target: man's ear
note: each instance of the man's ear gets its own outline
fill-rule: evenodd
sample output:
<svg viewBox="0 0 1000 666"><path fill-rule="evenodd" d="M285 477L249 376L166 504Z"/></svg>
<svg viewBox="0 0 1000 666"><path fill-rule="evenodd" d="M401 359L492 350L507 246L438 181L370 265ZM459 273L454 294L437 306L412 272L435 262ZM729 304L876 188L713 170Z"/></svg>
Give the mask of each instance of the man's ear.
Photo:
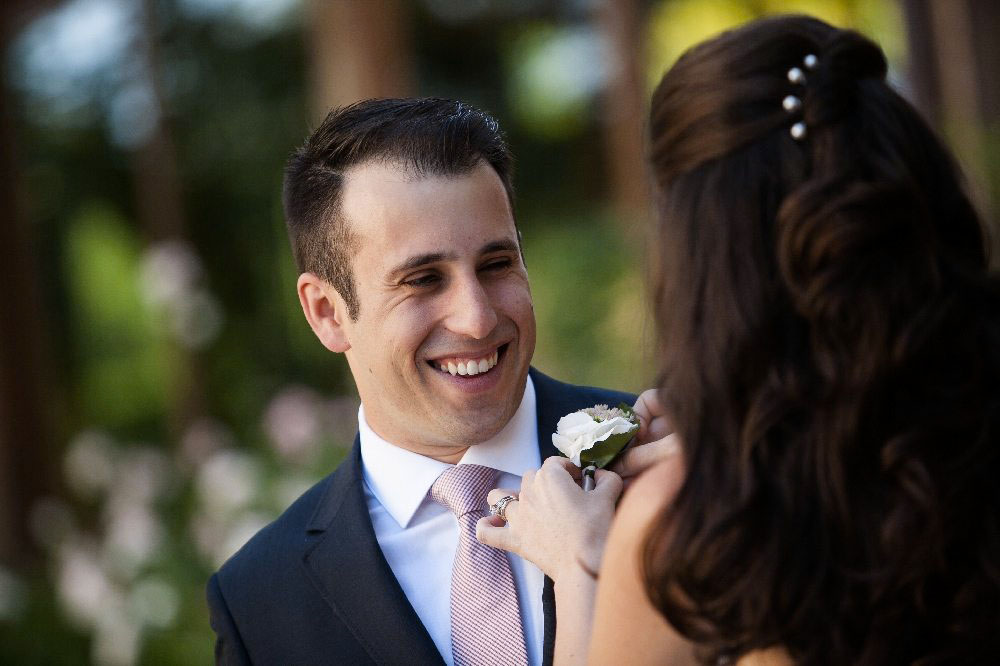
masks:
<svg viewBox="0 0 1000 666"><path fill-rule="evenodd" d="M321 343L329 350L339 353L346 352L351 346L343 323L348 321L348 307L337 291L328 283L313 273L307 272L301 274L297 281L297 291L304 314L310 326Z"/></svg>

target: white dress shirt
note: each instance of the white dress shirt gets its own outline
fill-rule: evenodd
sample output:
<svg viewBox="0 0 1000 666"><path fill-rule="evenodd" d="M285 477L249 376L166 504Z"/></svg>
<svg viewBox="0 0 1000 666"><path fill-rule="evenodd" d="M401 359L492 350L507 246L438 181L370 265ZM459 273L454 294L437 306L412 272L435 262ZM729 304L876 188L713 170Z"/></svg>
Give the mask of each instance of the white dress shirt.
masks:
<svg viewBox="0 0 1000 666"><path fill-rule="evenodd" d="M405 594L448 666L453 666L450 613L450 595L453 564L458 545L459 525L452 512L429 497L429 490L436 479L450 465L396 446L383 440L367 425L362 404L358 417L365 495L376 538L391 569ZM537 431L535 391L529 376L521 404L508 424L492 439L470 447L458 464L476 464L501 470L498 488L519 489L523 471L540 467ZM542 659L543 617L541 601L544 577L538 568L516 555L508 553L520 605L521 617L529 663L536 666ZM483 618L484 627L488 627L493 618Z"/></svg>

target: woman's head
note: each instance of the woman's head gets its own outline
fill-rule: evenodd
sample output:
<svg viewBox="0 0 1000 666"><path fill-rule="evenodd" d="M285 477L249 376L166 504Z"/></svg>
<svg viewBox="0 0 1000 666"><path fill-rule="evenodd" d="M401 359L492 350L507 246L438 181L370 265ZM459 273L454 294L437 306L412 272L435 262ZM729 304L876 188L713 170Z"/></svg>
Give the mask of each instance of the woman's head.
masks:
<svg viewBox="0 0 1000 666"><path fill-rule="evenodd" d="M988 277L983 232L949 155L912 107L887 85L885 56L871 40L807 17L789 16L761 20L697 45L667 72L653 96L650 125L651 162L658 189L660 243L654 285L661 344L663 400L685 444L690 477L676 504L677 539L651 538L647 562L654 600L677 626L718 653L782 643L802 658L895 660L890 633L872 643L866 632L886 616L865 615L880 603L905 616L925 589L954 529L941 495L963 482L974 495L983 465L997 472L997 456L986 437L996 437L996 317L997 287ZM917 525L938 531L939 542L920 542ZM971 495L953 501L974 504L982 499ZM811 634L820 653L804 647Z"/></svg>

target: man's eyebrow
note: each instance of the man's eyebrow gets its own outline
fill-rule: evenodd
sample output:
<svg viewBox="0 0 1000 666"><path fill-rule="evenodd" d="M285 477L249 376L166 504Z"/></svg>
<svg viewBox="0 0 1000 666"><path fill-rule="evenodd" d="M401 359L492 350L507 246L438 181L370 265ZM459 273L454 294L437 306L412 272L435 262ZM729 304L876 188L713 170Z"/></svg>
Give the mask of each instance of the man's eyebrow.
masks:
<svg viewBox="0 0 1000 666"><path fill-rule="evenodd" d="M479 254L483 255L495 252L507 251L512 252L519 252L519 247L512 239L502 239L494 241L488 243L481 248Z"/></svg>
<svg viewBox="0 0 1000 666"><path fill-rule="evenodd" d="M449 259L456 258L453 253L435 252L411 256L406 259L391 269L389 274L394 274L409 271L420 267Z"/></svg>
<svg viewBox="0 0 1000 666"><path fill-rule="evenodd" d="M432 252L408 257L390 270L388 274L396 274L405 272L438 262L456 259L457 255L452 252ZM486 243L479 251L479 255L483 255L502 251L516 252L520 251L517 245L512 239L501 239Z"/></svg>

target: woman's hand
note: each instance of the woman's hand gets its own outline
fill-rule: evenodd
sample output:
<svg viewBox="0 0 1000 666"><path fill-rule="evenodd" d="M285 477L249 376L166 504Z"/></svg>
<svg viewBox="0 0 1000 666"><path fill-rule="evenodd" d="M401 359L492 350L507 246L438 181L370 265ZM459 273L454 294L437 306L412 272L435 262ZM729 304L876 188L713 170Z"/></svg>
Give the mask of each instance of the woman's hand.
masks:
<svg viewBox="0 0 1000 666"><path fill-rule="evenodd" d="M488 499L491 505L505 495L513 495L519 499L508 504L505 510L507 523L495 515L482 518L477 525L477 538L484 544L516 553L537 566L555 581L572 568L581 568L591 573L599 570L605 542L614 512L615 504L622 490L622 481L615 473L598 469L595 475L596 487L585 493L578 483L581 476L581 470L566 458L554 456L547 459L537 472L527 471L522 478L520 493L499 489L489 492Z"/></svg>
<svg viewBox="0 0 1000 666"><path fill-rule="evenodd" d="M658 398L658 391L654 388L641 393L633 408L640 420L640 427L633 443L621 454L610 468L622 478L626 488L642 472L664 459L680 452L680 442L672 427Z"/></svg>

